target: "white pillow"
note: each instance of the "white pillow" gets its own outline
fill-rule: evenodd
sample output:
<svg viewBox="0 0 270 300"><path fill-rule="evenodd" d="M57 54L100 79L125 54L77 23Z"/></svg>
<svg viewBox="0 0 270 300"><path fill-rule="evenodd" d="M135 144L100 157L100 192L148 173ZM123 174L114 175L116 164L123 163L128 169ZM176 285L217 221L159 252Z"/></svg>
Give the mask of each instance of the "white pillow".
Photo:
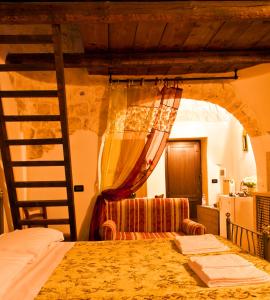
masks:
<svg viewBox="0 0 270 300"><path fill-rule="evenodd" d="M34 258L38 257L40 255L50 247L53 243L63 241L64 239L63 233L55 229L47 228L34 227L20 230L16 230L8 233L6 233L0 236L0 251L8 251L20 253L25 254L32 254Z"/></svg>

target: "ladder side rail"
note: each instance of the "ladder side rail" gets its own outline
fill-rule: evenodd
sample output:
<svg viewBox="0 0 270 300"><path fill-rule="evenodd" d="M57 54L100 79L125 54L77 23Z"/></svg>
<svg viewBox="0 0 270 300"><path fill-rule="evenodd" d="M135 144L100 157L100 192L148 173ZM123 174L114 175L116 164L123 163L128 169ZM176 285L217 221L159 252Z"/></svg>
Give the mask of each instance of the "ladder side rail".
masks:
<svg viewBox="0 0 270 300"><path fill-rule="evenodd" d="M17 205L17 200L18 202L16 189L13 184L15 181L13 170L13 169L10 163L11 161L11 157L10 148L8 144L6 142L8 139L6 125L4 121L4 111L3 106L2 99L0 96L0 131L2 134L0 138L0 143L2 159L5 176L8 194L11 211L13 221L14 229L21 229L22 227L20 223L20 218L21 220L19 208Z"/></svg>
<svg viewBox="0 0 270 300"><path fill-rule="evenodd" d="M61 124L63 143L63 149L64 159L66 162L65 168L65 172L67 184L67 198L69 203L68 207L70 223L70 237L72 241L77 239L76 227L74 203L73 186L70 151L69 138L68 127L67 112L66 95L65 86L64 65L62 47L61 33L61 29L59 24L53 24L52 26L54 50L55 60L56 76L58 93Z"/></svg>

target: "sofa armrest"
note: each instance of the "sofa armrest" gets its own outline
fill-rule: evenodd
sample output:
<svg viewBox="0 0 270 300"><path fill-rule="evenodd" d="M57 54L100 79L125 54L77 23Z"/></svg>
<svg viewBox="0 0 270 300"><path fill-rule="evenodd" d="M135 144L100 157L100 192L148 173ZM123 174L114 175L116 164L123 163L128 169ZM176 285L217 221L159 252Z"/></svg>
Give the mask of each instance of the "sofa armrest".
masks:
<svg viewBox="0 0 270 300"><path fill-rule="evenodd" d="M182 231L187 235L201 235L206 233L206 228L205 226L201 224L196 222L189 219L184 219L182 223Z"/></svg>
<svg viewBox="0 0 270 300"><path fill-rule="evenodd" d="M112 220L106 220L100 227L99 232L102 240L115 240L116 238L116 223Z"/></svg>

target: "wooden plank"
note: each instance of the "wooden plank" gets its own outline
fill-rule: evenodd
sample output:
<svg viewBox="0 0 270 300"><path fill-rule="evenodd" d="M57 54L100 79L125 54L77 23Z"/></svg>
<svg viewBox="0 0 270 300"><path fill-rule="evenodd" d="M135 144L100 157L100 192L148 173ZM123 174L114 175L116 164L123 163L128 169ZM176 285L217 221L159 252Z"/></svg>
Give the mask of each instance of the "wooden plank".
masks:
<svg viewBox="0 0 270 300"><path fill-rule="evenodd" d="M34 161L11 161L10 164L13 167L29 167L52 166L64 166L65 162L61 160L53 160L47 161L49 160L40 161L36 161L32 160Z"/></svg>
<svg viewBox="0 0 270 300"><path fill-rule="evenodd" d="M162 74L167 75L171 67L172 66L152 66L148 68L147 69L147 73L148 75L157 74Z"/></svg>
<svg viewBox="0 0 270 300"><path fill-rule="evenodd" d="M198 70L198 73L205 73L207 69L207 66L203 64L189 64L185 65L172 65L167 74L169 75L182 74L188 74L193 73L195 69Z"/></svg>
<svg viewBox="0 0 270 300"><path fill-rule="evenodd" d="M206 51L170 51L166 52L160 51L161 52L151 51L147 52L107 53L92 53L94 54L87 53L83 54L79 53L68 54L64 54L65 68L88 68L99 67L97 68L105 67L110 68L127 66L131 67L143 65L159 65L190 64L202 63L206 64L231 63L265 63L270 61L270 49L265 49L263 50L252 50L214 51L210 50ZM37 54L32 53L28 54L9 54L6 61L11 62L15 60L23 64L31 62L31 64L52 61L53 57L50 55L45 53Z"/></svg>
<svg viewBox="0 0 270 300"><path fill-rule="evenodd" d="M133 47L135 50L142 50L146 49L149 51L152 49L157 49L158 46L162 37L164 31L166 27L166 22L160 22L156 23L152 22L140 22L138 25L134 41Z"/></svg>
<svg viewBox="0 0 270 300"><path fill-rule="evenodd" d="M252 48L256 47L259 42L265 35L269 36L270 32L270 22L256 21L255 21L251 23L250 24L246 30L242 32L242 34L236 39L234 39L230 45L231 48L238 49ZM270 47L270 43L266 44Z"/></svg>
<svg viewBox="0 0 270 300"><path fill-rule="evenodd" d="M53 37L55 65L56 69L56 75L58 94L59 104L59 108L61 119L61 125L63 141L63 151L65 163L65 174L67 186L67 199L69 203L68 210L69 214L70 226L70 232L71 240L77 240L76 222L75 215L74 201L73 188L73 180L72 175L71 160L69 139L67 109L66 94L65 87L64 64L62 48L61 31L60 25L54 24L52 27Z"/></svg>
<svg viewBox="0 0 270 300"><path fill-rule="evenodd" d="M57 144L63 144L63 139L61 138L50 138L46 139L12 139L6 140L6 144L11 145L40 145Z"/></svg>
<svg viewBox="0 0 270 300"><path fill-rule="evenodd" d="M94 75L98 74L99 75L103 75L107 76L113 72L110 68L102 66L103 67L98 66L96 67L87 68L88 72L89 75L93 74Z"/></svg>
<svg viewBox="0 0 270 300"><path fill-rule="evenodd" d="M193 27L193 23L190 21L184 21L182 22L172 23L168 23L160 40L158 48L161 50L171 50L169 51L182 49L183 45L185 41L189 35Z"/></svg>
<svg viewBox="0 0 270 300"><path fill-rule="evenodd" d="M52 36L48 35L0 35L0 44L45 44L52 43Z"/></svg>
<svg viewBox="0 0 270 300"><path fill-rule="evenodd" d="M193 28L192 26L192 29L189 35L185 41L182 48L184 50L201 50L205 48L205 47L216 33L219 29L223 23L223 21L213 21L209 22L197 22Z"/></svg>
<svg viewBox="0 0 270 300"><path fill-rule="evenodd" d="M17 206L20 207L43 207L60 206L66 206L68 205L68 201L66 200L24 200L26 201L21 200L17 202Z"/></svg>
<svg viewBox="0 0 270 300"><path fill-rule="evenodd" d="M48 98L53 97L57 97L57 90L25 90L7 91L1 90L0 93L0 97L5 98L23 98L42 97Z"/></svg>
<svg viewBox="0 0 270 300"><path fill-rule="evenodd" d="M32 121L30 122L37 121L60 121L60 116L58 115L6 115L8 116L4 116L4 121L7 122L25 122Z"/></svg>
<svg viewBox="0 0 270 300"><path fill-rule="evenodd" d="M267 45L270 45L270 30L267 30L267 31L264 35L254 46L255 47L256 45L256 48L263 49L267 48ZM264 22L267 23L266 26L268 29L269 27L270 22Z"/></svg>
<svg viewBox="0 0 270 300"><path fill-rule="evenodd" d="M251 23L251 21L240 22L239 20L232 21L232 20L227 21L223 23L223 24L216 33L216 35L209 42L207 46L207 49L221 50L226 49L230 49L231 45L233 44L235 39L237 41L240 36L247 30Z"/></svg>
<svg viewBox="0 0 270 300"><path fill-rule="evenodd" d="M108 49L108 24L102 24L88 24L87 26L83 25L79 25L81 33L84 49L93 51L96 50L103 51L107 51Z"/></svg>
<svg viewBox="0 0 270 300"><path fill-rule="evenodd" d="M42 64L44 65L34 64L24 65L18 64L14 63L16 64L0 64L0 72L11 72L30 71L51 71L55 69L55 68L53 64Z"/></svg>
<svg viewBox="0 0 270 300"><path fill-rule="evenodd" d="M241 20L269 20L270 16L270 10L269 1L258 1L255 0L251 1L159 1L154 2L150 1L140 1L135 2L125 1L112 1L64 2L28 2L30 3L11 2L7 3L1 2L0 7L0 22L3 24L52 24L52 22L59 24L64 23L111 23L149 21L182 22L185 20L196 21L232 20L236 21Z"/></svg>
<svg viewBox="0 0 270 300"><path fill-rule="evenodd" d="M16 205L17 200L17 196L16 189L14 189L13 185L14 179L14 175L13 170L8 163L11 161L11 157L10 150L8 147L6 147L5 141L8 139L6 127L3 118L4 115L2 102L1 96L0 98L0 147L3 164L3 166L5 177L8 194L10 207L11 208L11 212L13 223L15 229L20 229L21 225L19 224L20 214L18 207Z"/></svg>
<svg viewBox="0 0 270 300"><path fill-rule="evenodd" d="M14 187L19 188L37 188L54 187L65 187L67 186L67 182L65 181L19 181L15 181L14 183Z"/></svg>
<svg viewBox="0 0 270 300"><path fill-rule="evenodd" d="M109 41L108 47L110 51L110 49L125 50L133 49L134 42L136 35L137 28L138 24L136 23L124 22L126 23L114 24L109 24L109 32L108 30L109 37ZM121 30L118 29L121 28Z"/></svg>
<svg viewBox="0 0 270 300"><path fill-rule="evenodd" d="M69 224L69 219L63 218L61 219L42 219L36 220L24 219L19 222L20 225L40 225L38 226L47 225Z"/></svg>

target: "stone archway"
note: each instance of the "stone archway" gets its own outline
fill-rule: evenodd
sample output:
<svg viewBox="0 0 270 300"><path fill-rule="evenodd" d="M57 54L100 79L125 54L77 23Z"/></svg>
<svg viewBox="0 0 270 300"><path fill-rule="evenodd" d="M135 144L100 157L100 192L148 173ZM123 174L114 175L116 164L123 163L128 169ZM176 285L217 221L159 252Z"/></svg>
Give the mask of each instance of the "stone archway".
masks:
<svg viewBox="0 0 270 300"><path fill-rule="evenodd" d="M242 102L236 97L233 86L229 83L222 83L213 82L211 83L182 84L183 92L183 98L193 99L207 101L218 105L222 107L232 114L237 119L238 119L249 135L251 137L261 136L263 133L262 129L253 112L246 104Z"/></svg>
<svg viewBox="0 0 270 300"><path fill-rule="evenodd" d="M236 96L235 90L232 82L225 83L223 82L208 82L206 83L195 83L189 84L185 83L180 86L183 88L183 98L194 99L201 101L207 101L220 106L227 110L229 112L239 121L250 137L256 164L258 184L257 185L257 191L263 191L268 190L268 180L269 174L265 171L268 170L267 163L265 156L266 151L265 144L267 144L269 139L269 134L265 130L253 111L249 106Z"/></svg>

